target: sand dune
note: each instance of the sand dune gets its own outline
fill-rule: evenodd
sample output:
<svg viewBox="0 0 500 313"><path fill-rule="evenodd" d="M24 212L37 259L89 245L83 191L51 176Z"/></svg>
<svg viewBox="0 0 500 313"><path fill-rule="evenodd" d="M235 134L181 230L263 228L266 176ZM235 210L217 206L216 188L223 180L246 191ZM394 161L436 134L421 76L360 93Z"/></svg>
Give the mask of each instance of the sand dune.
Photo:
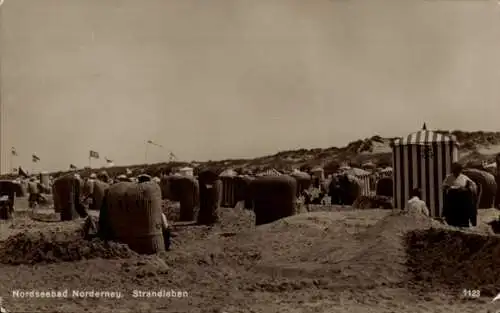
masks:
<svg viewBox="0 0 500 313"><path fill-rule="evenodd" d="M0 264L3 284L0 289L6 307L12 311L44 310L59 312L82 312L91 307L108 313L114 308L122 312L277 312L402 312L478 312L479 308L487 308L497 282L494 256L500 249L500 238L491 234L485 224L497 214L493 209L481 212L482 227L466 232L458 232L431 220L379 210L314 212L302 214L257 227L253 226L253 212L236 209L222 209L222 225L213 228L179 225L174 227L175 236L172 251L153 256L139 256L120 245L107 245L98 241L85 244L78 234L83 221L50 224L31 220L28 216L20 215L12 225L2 224L2 231L17 232L0 243L0 263L32 263L28 265ZM73 298L69 299L13 298L11 292L16 289L34 290L113 290L122 292L122 299ZM133 298L133 290L169 290L188 291L187 298ZM475 300L461 300L462 288L479 288L485 297Z"/></svg>

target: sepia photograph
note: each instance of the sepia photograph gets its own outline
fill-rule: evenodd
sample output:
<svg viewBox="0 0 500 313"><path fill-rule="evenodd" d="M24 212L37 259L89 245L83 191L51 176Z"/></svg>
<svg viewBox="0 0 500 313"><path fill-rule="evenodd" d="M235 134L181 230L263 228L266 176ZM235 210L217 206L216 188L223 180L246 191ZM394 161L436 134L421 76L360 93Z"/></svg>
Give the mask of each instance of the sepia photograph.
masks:
<svg viewBox="0 0 500 313"><path fill-rule="evenodd" d="M232 313L500 313L500 156L500 6L497 0L121 0L0 0L0 312Z"/></svg>

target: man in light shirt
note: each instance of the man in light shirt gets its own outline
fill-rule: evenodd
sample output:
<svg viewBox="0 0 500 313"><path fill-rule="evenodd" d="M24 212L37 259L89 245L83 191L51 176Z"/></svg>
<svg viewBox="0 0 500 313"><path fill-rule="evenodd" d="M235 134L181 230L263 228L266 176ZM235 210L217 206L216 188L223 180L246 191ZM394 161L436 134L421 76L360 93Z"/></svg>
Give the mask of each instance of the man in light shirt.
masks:
<svg viewBox="0 0 500 313"><path fill-rule="evenodd" d="M426 216L430 216L429 211L425 202L426 201L424 201L420 199L421 195L421 190L417 188L413 190L411 194L411 198L408 202L406 207L406 211L410 213L417 214L422 214Z"/></svg>
<svg viewBox="0 0 500 313"><path fill-rule="evenodd" d="M462 188L470 188L471 191L477 191L477 187L475 183L468 177L462 173L463 168L461 164L455 162L452 166L452 173L448 175L445 179L443 183L443 189L446 191L451 188L453 189Z"/></svg>
<svg viewBox="0 0 500 313"><path fill-rule="evenodd" d="M468 177L462 173L463 168L461 164L455 162L452 166L452 174L447 176L443 183L444 200L443 212L443 216L448 224L451 226L462 227L477 226L477 185Z"/></svg>

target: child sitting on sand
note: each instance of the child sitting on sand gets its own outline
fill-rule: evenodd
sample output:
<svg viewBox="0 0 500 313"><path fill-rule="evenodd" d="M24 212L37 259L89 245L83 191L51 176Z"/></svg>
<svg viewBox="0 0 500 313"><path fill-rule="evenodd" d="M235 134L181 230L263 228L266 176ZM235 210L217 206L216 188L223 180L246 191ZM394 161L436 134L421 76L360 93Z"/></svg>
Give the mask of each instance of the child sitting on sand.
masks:
<svg viewBox="0 0 500 313"><path fill-rule="evenodd" d="M412 191L411 196L412 198L409 200L405 209L408 213L413 213L422 214L426 216L430 216L429 211L425 202L426 201L424 201L420 199L421 195L421 191L418 187Z"/></svg>

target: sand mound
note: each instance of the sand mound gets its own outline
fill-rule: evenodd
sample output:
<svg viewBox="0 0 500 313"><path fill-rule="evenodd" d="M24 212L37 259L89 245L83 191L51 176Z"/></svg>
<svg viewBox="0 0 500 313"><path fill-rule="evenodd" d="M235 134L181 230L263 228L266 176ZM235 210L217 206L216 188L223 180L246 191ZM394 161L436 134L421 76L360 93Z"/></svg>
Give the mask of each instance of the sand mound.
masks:
<svg viewBox="0 0 500 313"><path fill-rule="evenodd" d="M142 279L146 277L155 277L165 275L169 273L169 268L165 262L165 261L156 255L146 256L148 255L142 255L139 260L135 259L128 259L124 261L121 265L121 269L125 272L133 276L140 281ZM163 282L168 280L170 284L170 279L163 277Z"/></svg>
<svg viewBox="0 0 500 313"><path fill-rule="evenodd" d="M336 231L328 232L322 240L314 243L310 248L303 251L303 259L307 259L310 264L321 265L322 271L329 270L323 274L332 273L337 273L330 285L335 285L339 287L372 288L382 285L400 284L406 280L405 268L406 258L403 239L406 232L415 229L426 229L438 223L430 219L417 215L395 214L389 214L370 226L366 227L355 232L350 232L346 229L342 232Z"/></svg>
<svg viewBox="0 0 500 313"><path fill-rule="evenodd" d="M433 226L439 227L441 224L433 220L420 215L412 215L399 213L395 213L388 216L378 222L364 232L355 235L357 244L357 249L354 245L349 249L345 249L347 253L343 254L351 256L338 264L343 268L342 275L342 279L344 283L353 284L366 287L375 287L381 285L386 285L399 284L406 281L406 256L404 236L407 232L417 229L427 229Z"/></svg>
<svg viewBox="0 0 500 313"><path fill-rule="evenodd" d="M482 295L495 296L500 290L500 268L497 263L500 258L500 236L490 235L440 228L430 228L432 229L411 232L406 236L408 259L407 265L414 280L420 282L426 286L452 288L459 290L463 288L481 290Z"/></svg>
<svg viewBox="0 0 500 313"><path fill-rule="evenodd" d="M459 288L481 289L486 294L489 287L492 293L497 283L494 259L500 255L500 237L481 234L482 229L458 231L423 216L388 212L384 210L357 210L338 212L312 212L293 216L254 228L252 212L235 209L221 209L221 224L215 227L187 226L176 229L174 252L165 254L166 265L177 267L176 277L187 280L190 274L206 278L230 275L234 281L242 281L233 287L251 291L282 292L312 288L333 290L363 290L381 287L413 287L415 282L435 285L439 284Z"/></svg>
<svg viewBox="0 0 500 313"><path fill-rule="evenodd" d="M252 275L253 284L249 284L244 288L253 290L280 291L294 290L311 287L333 289L363 289L404 283L407 278L404 235L408 231L419 229L426 229L440 224L428 218L401 214L391 215L387 212L372 210L376 213L364 211L340 212L316 212L297 215L257 227L252 231L246 231L227 236L221 233L212 235L201 241L182 247L186 256L202 264L213 266L233 265L242 266Z"/></svg>
<svg viewBox="0 0 500 313"><path fill-rule="evenodd" d="M328 244L332 244L339 243L356 233L364 230L376 221L367 219L354 215L349 215L344 212L315 212L297 215L256 227L254 231L240 233L226 240L224 251L232 252L236 255L241 252L257 251L260 256L262 265L267 264L273 266L276 264L285 264L311 261L311 254L309 250Z"/></svg>
<svg viewBox="0 0 500 313"><path fill-rule="evenodd" d="M226 231L243 231L249 229L253 229L255 224L255 216L253 210L246 210L242 208L224 208L220 207L219 210L220 223L219 223L216 228L223 229ZM175 202L167 200L163 200L162 209L166 216L168 221L175 224L179 220L180 214L180 206L179 202Z"/></svg>
<svg viewBox="0 0 500 313"><path fill-rule="evenodd" d="M440 227L444 225L435 220L431 219L419 214L413 214L401 212L392 212L380 220L366 231L358 234L358 239L364 241L377 241L390 239L394 237L399 237L410 231L421 229L426 229L432 227Z"/></svg>
<svg viewBox="0 0 500 313"><path fill-rule="evenodd" d="M95 239L91 241L86 240L81 237L81 230L71 232L51 231L28 232L16 234L10 237L0 244L0 263L17 265L22 264L51 263L74 261L97 258L111 259L118 258L128 258L137 255L125 245L114 243L105 243L99 240Z"/></svg>
<svg viewBox="0 0 500 313"><path fill-rule="evenodd" d="M28 210L16 210L14 213L14 220L29 218L35 221L46 222L56 222L60 221L60 215L59 213L51 212L46 212L49 210L42 209L38 209L38 211L34 211L30 209Z"/></svg>

